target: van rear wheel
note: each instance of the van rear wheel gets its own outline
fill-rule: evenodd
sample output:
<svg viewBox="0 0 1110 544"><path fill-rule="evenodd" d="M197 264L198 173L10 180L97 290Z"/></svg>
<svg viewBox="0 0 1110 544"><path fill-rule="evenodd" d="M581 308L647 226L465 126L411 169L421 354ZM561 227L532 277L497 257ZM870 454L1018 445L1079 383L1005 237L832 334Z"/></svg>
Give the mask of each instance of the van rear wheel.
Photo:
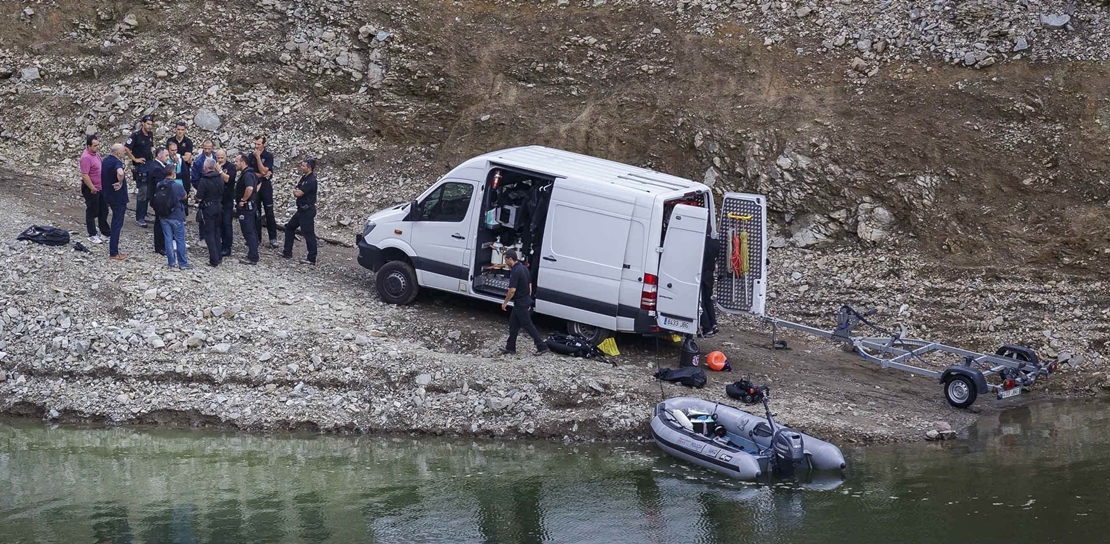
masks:
<svg viewBox="0 0 1110 544"><path fill-rule="evenodd" d="M411 265L403 261L390 261L383 265L376 274L375 284L381 300L387 303L401 305L410 304L415 298L419 290L414 269Z"/></svg>
<svg viewBox="0 0 1110 544"><path fill-rule="evenodd" d="M572 321L567 321L567 330L568 334L579 336L583 338L592 345L596 346L609 337L613 333L609 329Z"/></svg>

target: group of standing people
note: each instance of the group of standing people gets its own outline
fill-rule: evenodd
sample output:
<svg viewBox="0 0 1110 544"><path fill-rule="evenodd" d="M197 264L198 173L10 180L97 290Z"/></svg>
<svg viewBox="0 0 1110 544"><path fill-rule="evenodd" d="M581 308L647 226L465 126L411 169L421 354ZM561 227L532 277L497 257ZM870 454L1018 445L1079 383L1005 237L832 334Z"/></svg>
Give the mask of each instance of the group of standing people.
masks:
<svg viewBox="0 0 1110 544"><path fill-rule="evenodd" d="M265 227L271 249L279 247L273 200L274 158L266 146L266 136L256 136L253 152L240 154L230 161L224 149L215 150L212 140L204 140L200 153L196 155L184 121L177 122L173 133L162 146L155 146L152 116L142 117L140 127L122 144L114 144L109 155L100 158L100 142L97 136L87 136L80 162L81 192L86 204L85 220L90 242L98 244L108 240L110 260L124 260L129 256L119 253L119 241L129 200L124 159L130 159L131 177L136 189L135 222L141 228L154 228L153 250L167 257L168 267L192 268L186 255L185 225L191 204L195 204L199 236L208 249L209 265L215 267L232 254L233 242L232 224L237 218L247 251L240 263L250 265L258 264L262 232ZM309 157L300 162L301 176L293 191L298 209L284 227L285 238L282 256L291 259L296 231L300 230L308 249L303 264L316 265L318 245L314 227L317 189L315 158ZM146 221L151 214L153 226Z"/></svg>

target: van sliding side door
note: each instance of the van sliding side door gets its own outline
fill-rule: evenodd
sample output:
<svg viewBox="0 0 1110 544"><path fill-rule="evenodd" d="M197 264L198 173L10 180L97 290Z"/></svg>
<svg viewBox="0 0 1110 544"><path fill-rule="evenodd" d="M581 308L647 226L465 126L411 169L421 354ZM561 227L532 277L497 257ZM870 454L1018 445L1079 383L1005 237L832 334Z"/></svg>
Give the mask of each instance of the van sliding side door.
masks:
<svg viewBox="0 0 1110 544"><path fill-rule="evenodd" d="M536 312L610 330L616 330L617 318L622 312L619 301L626 246L634 206L633 202L609 196L601 196L565 188L556 182L552 193L542 247L535 262L537 273Z"/></svg>

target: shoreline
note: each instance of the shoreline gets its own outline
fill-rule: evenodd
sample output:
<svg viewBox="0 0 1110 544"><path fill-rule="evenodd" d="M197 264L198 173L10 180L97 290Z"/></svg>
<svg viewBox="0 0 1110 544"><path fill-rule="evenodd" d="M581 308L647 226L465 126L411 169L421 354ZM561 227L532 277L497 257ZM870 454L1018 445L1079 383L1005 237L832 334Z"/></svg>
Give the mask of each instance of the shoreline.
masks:
<svg viewBox="0 0 1110 544"><path fill-rule="evenodd" d="M646 437L651 410L660 398L660 383L651 376L657 367L677 365L677 349L621 334L618 366L554 355L510 357L494 355L504 340L505 316L496 306L427 291L412 306L389 306L377 300L369 275L354 262L354 251L323 246L318 267L292 267L271 250L263 251L262 264L249 270L236 264L188 271L166 270L163 258L150 250L150 232L128 224L123 231L120 250L133 256L125 262L108 261L104 245L90 247L91 253L10 241L0 243L0 269L9 285L0 298L0 411L66 421L192 423L256 432L302 429L317 432L417 433L466 437L532 437L552 440L639 439ZM781 423L839 445L919 441L938 420L962 431L979 416L971 412L949 408L933 380L876 367L828 342L787 331L790 350L768 350L769 335L755 319L724 316L719 336L701 341L702 351L725 350L736 371L729 373L708 372L708 385L699 391L665 383L665 396L689 395L735 405L724 393L724 385L744 377L772 387L772 408ZM0 209L0 232L18 233L31 224L80 225L78 205L66 202L46 213L37 206L34 179L8 179L13 190ZM792 272L814 267L810 261L843 258L840 253L793 252L774 255L773 287L779 314L823 326L823 316L808 315ZM1036 388L1032 398L1095 395L1106 385L1092 388L1089 373L1068 371ZM984 413L1027 402L1024 397L999 405L986 398L976 404ZM193 259L204 259L192 222L186 230ZM563 327L556 319L537 321L544 333ZM913 310L930 310L928 289ZM998 342L990 335L980 335L979 343ZM825 299L851 299L834 292ZM1102 361L1082 363L1087 371Z"/></svg>

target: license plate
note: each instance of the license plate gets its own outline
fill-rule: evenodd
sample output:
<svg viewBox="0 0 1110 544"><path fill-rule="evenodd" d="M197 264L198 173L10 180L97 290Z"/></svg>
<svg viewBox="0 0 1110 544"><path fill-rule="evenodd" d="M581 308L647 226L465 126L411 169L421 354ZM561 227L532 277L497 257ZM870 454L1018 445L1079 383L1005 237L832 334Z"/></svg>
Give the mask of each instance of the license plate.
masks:
<svg viewBox="0 0 1110 544"><path fill-rule="evenodd" d="M1016 387L1009 390L1000 390L998 394L998 399L1003 399L1012 397L1020 395L1022 391L1022 387Z"/></svg>
<svg viewBox="0 0 1110 544"><path fill-rule="evenodd" d="M693 322L682 320L676 319L668 317L663 317L663 325L669 327L673 327L685 330L690 330Z"/></svg>

